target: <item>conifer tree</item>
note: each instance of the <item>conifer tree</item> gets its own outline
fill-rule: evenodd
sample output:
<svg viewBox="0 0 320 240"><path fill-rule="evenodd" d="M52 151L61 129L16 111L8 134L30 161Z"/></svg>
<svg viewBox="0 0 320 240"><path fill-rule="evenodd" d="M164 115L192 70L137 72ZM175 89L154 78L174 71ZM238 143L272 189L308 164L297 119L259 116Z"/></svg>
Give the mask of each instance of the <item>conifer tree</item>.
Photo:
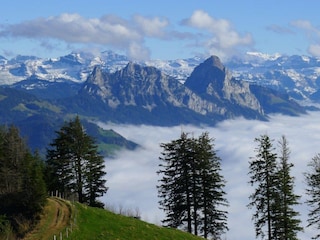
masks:
<svg viewBox="0 0 320 240"><path fill-rule="evenodd" d="M166 219L162 220L164 224L171 227L177 228L187 221L187 231L191 233L191 207L190 200L191 202L190 190L188 166L188 160L190 157L190 151L191 143L186 133L181 133L180 139L174 140L169 143L159 145L163 148L162 156L158 158L163 162L159 166L162 168L156 173L163 175L162 179L160 181L162 184L158 186L159 197L162 199L158 202L166 213Z"/></svg>
<svg viewBox="0 0 320 240"><path fill-rule="evenodd" d="M201 225L200 229L206 239L209 235L214 239L220 239L221 235L228 230L227 223L227 211L220 208L228 207L228 202L225 196L226 194L224 190L225 182L224 178L221 174L221 160L214 149L214 139L210 139L208 132L204 132L197 140L195 161L199 163L199 181L200 189L199 194L196 194L196 201L201 214Z"/></svg>
<svg viewBox="0 0 320 240"><path fill-rule="evenodd" d="M22 178L21 174L22 170L22 163L25 156L28 152L27 146L24 140L20 137L19 129L12 125L8 129L4 129L3 138L2 149L2 153L3 157L0 162L1 166L0 182L2 191L2 193L11 193L16 192L21 189L22 183Z"/></svg>
<svg viewBox="0 0 320 240"><path fill-rule="evenodd" d="M318 154L314 156L310 162L308 164L309 170L306 174L305 172L305 177L307 185L306 194L307 194L309 198L308 197L307 203L310 208L310 210L308 214L308 227L314 226L319 232L320 230L320 176L320 153L318 153ZM320 239L320 233L318 233L312 238L315 239Z"/></svg>
<svg viewBox="0 0 320 240"><path fill-rule="evenodd" d="M273 239L289 240L293 240L297 239L297 232L304 230L300 225L301 221L297 218L300 214L294 210L294 206L298 205L300 196L294 194L294 177L291 176L291 169L294 165L291 163L289 163L290 151L288 147L288 143L285 136L283 136L279 142L280 150L278 168L275 177L275 185L277 189L277 194L275 195L273 211Z"/></svg>
<svg viewBox="0 0 320 240"><path fill-rule="evenodd" d="M250 208L255 208L255 212L252 218L254 222L256 236L264 238L266 234L268 240L274 239L272 237L272 228L273 214L272 209L274 201L274 197L276 193L274 175L275 177L276 167L277 167L276 160L277 155L274 152L274 148L271 140L268 135L261 135L260 138L256 138L255 140L258 144L258 148L255 148L256 156L249 162L249 166L250 184L256 187L255 191L251 194L249 198L251 201L248 206Z"/></svg>
<svg viewBox="0 0 320 240"><path fill-rule="evenodd" d="M107 181L103 178L106 173L104 170L105 166L104 165L104 160L102 156L96 154L97 148L95 145L90 152L89 155L89 159L85 174L86 176L86 181L84 187L87 198L86 200L90 206L99 207L103 207L103 204L101 202L97 201L97 198L102 196L106 193L108 189L105 185Z"/></svg>
<svg viewBox="0 0 320 240"><path fill-rule="evenodd" d="M20 227L25 219L29 222L35 221L40 213L45 203L47 195L43 175L43 170L41 160L37 154L33 155L30 152L23 138L20 136L19 129L14 126L7 128L1 127L0 130L0 215L5 215L9 219L13 229L17 234L16 238L21 238L27 229L26 226Z"/></svg>
<svg viewBox="0 0 320 240"><path fill-rule="evenodd" d="M294 193L294 178L291 176L290 171L293 166L289 161L290 152L286 138L283 135L279 142L280 152L278 157L268 135L263 135L254 140L258 142L258 146L255 150L257 154L255 158L250 163L250 168L249 173L251 178L250 183L256 186L255 192L249 197L251 201L249 207L255 207L256 211L253 218L255 224L256 236L260 236L264 239L267 235L267 240L276 239L297 239L297 233L302 230L300 225L301 221L297 218L299 214L298 212L294 210L294 206L299 204L298 201L300 197Z"/></svg>
<svg viewBox="0 0 320 240"><path fill-rule="evenodd" d="M102 178L107 174L104 170L104 164L102 156L99 155L97 151L97 147L94 143L94 141L85 131L78 116L74 120L64 124L57 132L57 137L51 144L51 149L48 149L47 154L47 171L49 176L48 181L49 190L53 191L58 190L62 192L66 195L76 194L79 202L83 203L87 203L94 206L99 205L96 198L107 192L106 181Z"/></svg>
<svg viewBox="0 0 320 240"><path fill-rule="evenodd" d="M203 133L198 139L189 137L187 133L182 133L180 139L174 140L166 144L161 144L163 150L159 158L162 162L159 166L162 168L157 173L162 175L161 183L158 187L159 196L161 199L159 202L166 214L166 218L163 222L169 226L174 227L186 227L187 231L196 235L202 234L205 238L211 236L216 239L220 239L221 234L227 230L227 211L219 209L222 206L228 206L227 201L224 196L225 194L224 190L225 182L221 174L220 159L216 154L213 147L212 141L209 137L208 133Z"/></svg>
<svg viewBox="0 0 320 240"><path fill-rule="evenodd" d="M22 183L22 195L25 196L21 199L23 208L25 212L26 216L31 217L36 213L40 213L46 201L47 195L47 191L45 183L43 174L44 170L43 162L37 152L33 156L31 153L27 153L22 164L23 164Z"/></svg>

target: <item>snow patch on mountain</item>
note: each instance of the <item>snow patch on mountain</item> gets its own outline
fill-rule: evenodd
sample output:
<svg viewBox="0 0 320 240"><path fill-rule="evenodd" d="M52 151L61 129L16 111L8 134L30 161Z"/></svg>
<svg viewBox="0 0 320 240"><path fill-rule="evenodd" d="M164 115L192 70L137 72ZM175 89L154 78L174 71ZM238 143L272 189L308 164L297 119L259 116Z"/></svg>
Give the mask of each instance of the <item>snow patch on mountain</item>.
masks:
<svg viewBox="0 0 320 240"><path fill-rule="evenodd" d="M272 55L258 52L249 52L242 58L234 58L224 63L231 73L236 79L270 87L291 93L293 98L305 99L319 90L320 72L320 58L294 55L292 56L287 56L277 53ZM130 60L126 56L118 54L112 51L98 52L100 53L76 52L57 58L42 59L34 56L18 56L9 60L0 55L0 85L12 85L28 78L34 78L45 81L52 82L62 82L81 83L85 82L93 70L95 66L100 66L102 70L107 72L112 73L124 68ZM152 66L157 68L165 74L169 75L183 82L189 77L194 68L203 62L206 58L198 57L193 58L170 60L151 60L137 63L143 66ZM38 87L35 84L31 87Z"/></svg>
<svg viewBox="0 0 320 240"><path fill-rule="evenodd" d="M276 53L272 55L264 53L258 52L250 52L250 51L246 53L248 55L246 56L251 56L263 59L265 61L273 61L279 58L280 56L281 58L281 54L277 53Z"/></svg>

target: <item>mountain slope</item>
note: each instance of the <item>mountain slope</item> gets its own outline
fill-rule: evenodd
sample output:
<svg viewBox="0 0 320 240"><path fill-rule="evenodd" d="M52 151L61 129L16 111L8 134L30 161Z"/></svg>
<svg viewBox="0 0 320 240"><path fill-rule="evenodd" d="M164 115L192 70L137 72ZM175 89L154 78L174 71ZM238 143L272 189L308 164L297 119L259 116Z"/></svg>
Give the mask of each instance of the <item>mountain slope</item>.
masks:
<svg viewBox="0 0 320 240"><path fill-rule="evenodd" d="M178 240L195 240L204 239L182 231L173 229L160 227L137 219L116 214L103 209L89 207L78 203L71 204L70 202L55 198L49 198L48 204L46 207L39 224L34 231L27 236L24 240L53 239L54 234L58 240L61 236L71 240L104 239L114 239L151 240L169 240L173 239ZM68 238L67 237L67 230L68 232Z"/></svg>
<svg viewBox="0 0 320 240"><path fill-rule="evenodd" d="M184 82L164 73L157 68L130 62L123 68L110 72L100 66L95 66L86 81L82 83L55 79L43 80L37 75L13 85L15 88L0 88L0 124L17 124L28 137L32 144L38 140L38 144L47 144L54 135L53 129L58 129L65 120L76 115L94 121L108 121L125 124L144 124L164 126L168 126L184 124L204 125L213 125L222 120L240 117L251 119L267 120L269 113L278 113L296 115L305 113L305 109L291 99L288 94L274 90L270 90L264 87L234 78L231 73L221 62L217 56L212 56L196 67ZM56 61L50 60L50 64L62 69L67 66L74 66L68 73L83 67L87 60L79 55L72 55ZM14 61L24 63L25 58L19 58ZM32 145L32 149L44 147L37 145ZM22 70L12 72L18 76ZM41 65L33 66L38 69ZM43 73L50 70L43 69ZM32 71L27 67L27 72ZM32 89L31 84L35 84Z"/></svg>
<svg viewBox="0 0 320 240"><path fill-rule="evenodd" d="M265 112L267 114L281 113L285 115L298 116L301 114L306 113L306 112L305 108L301 106L295 101L291 99L287 93L283 93L276 91L276 90L261 86L255 85L251 85L250 88L253 94L256 96Z"/></svg>
<svg viewBox="0 0 320 240"><path fill-rule="evenodd" d="M287 93L292 98L299 101L310 100L311 97L315 92L319 91L320 67L320 58L305 56L300 56L296 55L288 56L277 54L273 56L254 52L250 52L244 57L247 60L241 59L231 59L226 65L231 69L233 74L237 79L276 90L283 93ZM320 101L317 97L316 99L311 99L313 101Z"/></svg>
<svg viewBox="0 0 320 240"><path fill-rule="evenodd" d="M47 148L52 140L56 137L55 132L62 126L64 122L72 117L65 109L65 107L54 102L40 99L31 94L6 87L0 87L0 125L9 125L13 124L20 129L21 136L25 138L29 147L33 151L37 150L40 154L44 156ZM103 155L111 157L115 151L123 147L131 150L136 148L137 144L127 140L118 134L111 130L104 130L87 120L85 116L81 116L81 121L89 135L93 137L97 142L99 149Z"/></svg>
<svg viewBox="0 0 320 240"><path fill-rule="evenodd" d="M245 82L241 82L234 79L229 71L225 67L217 56L212 56L195 68L190 77L186 79L185 85L194 92L198 94L205 99L215 103L216 107L215 111L226 117L224 118L232 118L238 116L243 116L247 118L263 118L263 110L254 94L250 92L249 84Z"/></svg>
<svg viewBox="0 0 320 240"><path fill-rule="evenodd" d="M283 102L285 108L278 107L271 110L276 102L261 102L262 98L260 93L257 89L264 90L259 86L255 87L255 93L248 82L236 80L215 55L197 66L187 80L183 83L153 67L142 66L134 63L129 63L123 69L110 73L103 71L100 67L96 67L83 85L78 94L65 100L61 100L60 104L72 111L98 118L104 121L110 121L118 123L145 124L157 125L200 124L213 125L219 121L237 117L266 120L267 116L263 107L267 107L266 112L271 113L275 112L287 114L293 112L300 115L306 111L296 103L290 100L286 94L281 94L274 91L273 94ZM290 108L295 108L291 112Z"/></svg>
<svg viewBox="0 0 320 240"><path fill-rule="evenodd" d="M0 55L0 85L9 85L14 87L21 87L28 91L34 91L35 88L52 87L49 83L58 84L65 81L69 83L78 84L85 82L87 78L93 70L95 66L99 66L108 73L112 73L123 68L128 64L129 60L126 56L117 54L111 51L100 52L102 53L75 52L53 59L43 59L33 56L18 56L9 60ZM256 52L249 52L240 58L233 58L223 64L231 71L233 76L238 80L245 81L287 93L291 97L297 100L309 100L310 97L319 90L320 68L320 58L294 55L288 56L277 54L273 55L269 55ZM152 66L173 77L183 82L188 78L196 66L202 63L206 59L202 57L192 57L194 58L169 60L151 60L137 63L142 66ZM30 78L35 78L41 80L36 83L25 82L20 86L20 82ZM313 97L312 101L319 101L319 98Z"/></svg>
<svg viewBox="0 0 320 240"><path fill-rule="evenodd" d="M71 99L69 99L63 104L67 105L69 109L73 109L97 116L103 119L115 122L139 124L174 125L184 123L192 123L197 124L200 122L212 123L213 120L208 118L204 113L208 105L212 106L213 104L202 99L187 88L176 79L165 74L153 67L144 67L130 62L126 67L111 74L103 71L97 66L84 84L78 95Z"/></svg>

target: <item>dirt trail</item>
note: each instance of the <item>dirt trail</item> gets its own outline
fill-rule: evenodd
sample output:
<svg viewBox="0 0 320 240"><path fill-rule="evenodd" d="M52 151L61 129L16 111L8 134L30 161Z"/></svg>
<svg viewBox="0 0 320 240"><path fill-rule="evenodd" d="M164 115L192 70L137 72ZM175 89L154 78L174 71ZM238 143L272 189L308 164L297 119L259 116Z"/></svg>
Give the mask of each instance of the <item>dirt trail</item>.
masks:
<svg viewBox="0 0 320 240"><path fill-rule="evenodd" d="M62 231L69 225L72 214L72 207L70 203L66 201L59 198L53 197L48 199L47 205L45 207L39 223L33 231L23 239L26 240L53 239L53 235L58 235Z"/></svg>

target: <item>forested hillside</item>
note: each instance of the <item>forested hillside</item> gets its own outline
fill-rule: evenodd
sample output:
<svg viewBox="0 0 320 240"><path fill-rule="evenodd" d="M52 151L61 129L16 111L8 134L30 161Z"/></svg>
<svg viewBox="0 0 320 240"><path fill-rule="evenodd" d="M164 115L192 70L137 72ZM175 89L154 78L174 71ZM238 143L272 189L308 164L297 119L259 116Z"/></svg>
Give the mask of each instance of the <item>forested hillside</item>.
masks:
<svg viewBox="0 0 320 240"><path fill-rule="evenodd" d="M0 234L11 234L17 238L23 237L32 227L37 220L46 201L47 194L45 181L43 176L44 164L43 162L36 153L31 153L24 141L21 137L17 128L13 126L0 128Z"/></svg>
<svg viewBox="0 0 320 240"><path fill-rule="evenodd" d="M65 197L76 200L91 206L103 207L103 204L96 199L107 192L106 181L104 177L106 174L103 156L98 153L98 147L93 138L86 133L84 128L78 116L75 119L65 123L60 129L56 131L57 136L48 147L46 159L41 159L37 152L31 152L24 140L20 135L18 127L12 126L8 127L2 126L0 129L0 237L10 236L10 239L17 239L22 237L31 230L38 221L41 213L46 202L48 192L58 191Z"/></svg>

